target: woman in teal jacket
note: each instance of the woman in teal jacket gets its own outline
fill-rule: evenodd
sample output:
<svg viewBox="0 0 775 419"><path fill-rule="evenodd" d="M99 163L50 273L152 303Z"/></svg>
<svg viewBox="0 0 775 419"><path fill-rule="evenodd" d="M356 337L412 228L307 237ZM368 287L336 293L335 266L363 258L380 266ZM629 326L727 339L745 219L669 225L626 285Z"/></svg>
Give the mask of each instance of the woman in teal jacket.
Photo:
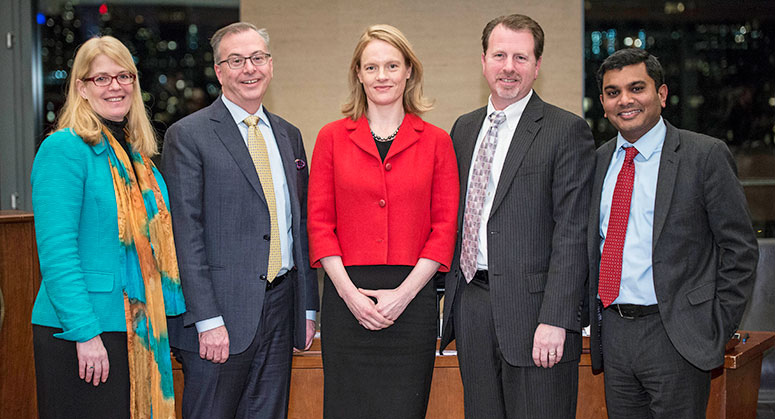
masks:
<svg viewBox="0 0 775 419"><path fill-rule="evenodd" d="M43 141L34 161L32 172L32 197L42 282L32 313L39 411L40 418L59 417L145 417L164 418L174 417L174 395L165 315L178 315L185 310L179 280L165 182L149 158L157 153L156 139L141 98L136 66L126 46L111 36L90 39L79 48L74 61L66 101L55 131Z"/></svg>

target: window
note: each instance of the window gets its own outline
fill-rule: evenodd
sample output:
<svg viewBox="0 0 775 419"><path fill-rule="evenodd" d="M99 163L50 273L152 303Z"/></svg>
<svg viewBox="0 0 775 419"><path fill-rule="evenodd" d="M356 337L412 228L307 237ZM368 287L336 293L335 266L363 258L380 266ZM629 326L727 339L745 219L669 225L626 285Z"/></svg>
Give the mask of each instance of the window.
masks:
<svg viewBox="0 0 775 419"><path fill-rule="evenodd" d="M151 119L161 138L169 125L181 118L211 103L221 92L213 67L213 59L209 39L218 28L239 20L239 0L195 2L204 6L185 6L183 1L159 1L156 5L149 2L134 6L131 2L115 4L54 0L43 0L40 5L36 18L40 33L41 45L41 59L44 87L42 139L51 130L65 99L67 78L78 46L94 35L111 35L122 41L132 53L138 67L143 99L150 112Z"/></svg>
<svg viewBox="0 0 775 419"><path fill-rule="evenodd" d="M707 134L724 140L734 154L751 212L753 225L759 237L775 237L775 81L772 77L775 71L775 2L761 0L685 2L671 1L655 3L637 1L587 0L585 18L585 85L584 112L599 145L616 135L616 131L603 116L596 79L597 69L604 59L614 51L627 46L644 48L659 58L664 69L668 93L667 107L663 112L663 117L677 127Z"/></svg>

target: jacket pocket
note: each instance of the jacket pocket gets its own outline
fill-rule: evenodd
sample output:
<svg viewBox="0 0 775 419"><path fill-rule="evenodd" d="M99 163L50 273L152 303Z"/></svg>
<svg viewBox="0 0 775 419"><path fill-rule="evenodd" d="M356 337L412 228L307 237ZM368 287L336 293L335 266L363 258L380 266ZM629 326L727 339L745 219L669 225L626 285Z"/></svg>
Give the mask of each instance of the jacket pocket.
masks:
<svg viewBox="0 0 775 419"><path fill-rule="evenodd" d="M694 305L698 305L702 303L710 300L714 298L715 294L715 283L707 283L696 288L690 291L686 294L690 304Z"/></svg>
<svg viewBox="0 0 775 419"><path fill-rule="evenodd" d="M528 276L528 291L531 293L540 293L544 291L546 285L547 277L547 273L542 273L532 274Z"/></svg>
<svg viewBox="0 0 775 419"><path fill-rule="evenodd" d="M95 272L88 272L89 271L83 273L87 289L90 292L113 292L115 279L113 273Z"/></svg>

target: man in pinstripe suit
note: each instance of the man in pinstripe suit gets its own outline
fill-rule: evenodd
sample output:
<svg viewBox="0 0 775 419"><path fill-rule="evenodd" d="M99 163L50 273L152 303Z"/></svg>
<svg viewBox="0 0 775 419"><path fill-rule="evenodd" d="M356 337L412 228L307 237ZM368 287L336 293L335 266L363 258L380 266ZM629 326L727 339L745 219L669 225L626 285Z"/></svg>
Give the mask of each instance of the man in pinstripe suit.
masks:
<svg viewBox="0 0 775 419"><path fill-rule="evenodd" d="M532 89L540 67L544 36L541 26L525 15L510 15L493 19L483 30L482 70L491 91L488 105L458 118L451 131L461 178L460 232L453 271L447 276L442 349L455 338L464 388L465 413L467 418L569 418L575 416L578 380L578 361L581 351L580 310L587 273L586 226L594 161L594 141L585 120L542 101Z"/></svg>

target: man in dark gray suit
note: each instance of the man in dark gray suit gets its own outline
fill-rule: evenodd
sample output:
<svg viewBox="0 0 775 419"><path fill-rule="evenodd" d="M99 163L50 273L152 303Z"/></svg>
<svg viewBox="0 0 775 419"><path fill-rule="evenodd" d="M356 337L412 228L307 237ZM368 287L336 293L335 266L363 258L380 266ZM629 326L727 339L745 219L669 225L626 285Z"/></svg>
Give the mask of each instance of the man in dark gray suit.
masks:
<svg viewBox="0 0 775 419"><path fill-rule="evenodd" d="M544 36L541 26L525 15L510 15L493 19L483 30L482 70L491 92L488 105L458 118L451 131L461 178L459 225L461 230L452 273L447 274L442 349L455 338L464 389L465 412L467 418L567 418L575 416L578 380L578 361L581 353L580 312L587 273L586 230L595 145L585 120L542 101L532 89L540 67Z"/></svg>
<svg viewBox="0 0 775 419"><path fill-rule="evenodd" d="M737 329L755 273L758 256L757 246L743 190L736 176L735 162L725 144L714 138L676 128L660 117L668 95L660 62L643 49L630 48L618 51L605 60L597 73L605 116L620 133L598 149L588 233L588 251L590 258L589 296L591 321L591 349L593 369L604 369L607 410L610 418L705 418L711 378L710 370L723 364L725 344Z"/></svg>
<svg viewBox="0 0 775 419"><path fill-rule="evenodd" d="M292 347L308 348L315 333L314 315L318 305L317 279L309 264L306 228L306 201L308 174L302 137L298 129L262 107L262 99L272 77L273 66L267 32L247 23L236 23L218 30L212 38L216 74L222 86L222 96L209 106L175 123L166 132L162 163L169 190L180 275L188 310L182 317L169 319L170 342L184 369L183 415L187 418L275 418L287 416L292 354Z"/></svg>

